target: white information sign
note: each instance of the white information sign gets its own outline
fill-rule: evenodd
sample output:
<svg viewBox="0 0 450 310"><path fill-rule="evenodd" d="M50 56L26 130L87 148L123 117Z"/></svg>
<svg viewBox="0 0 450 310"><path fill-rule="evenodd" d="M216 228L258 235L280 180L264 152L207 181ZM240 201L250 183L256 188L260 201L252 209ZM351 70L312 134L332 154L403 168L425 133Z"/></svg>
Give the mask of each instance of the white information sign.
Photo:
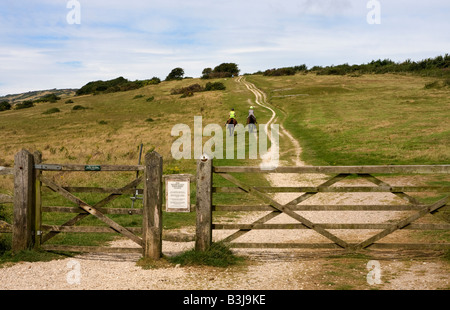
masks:
<svg viewBox="0 0 450 310"><path fill-rule="evenodd" d="M190 181L189 177L175 176L177 177L166 177L166 212L190 212Z"/></svg>

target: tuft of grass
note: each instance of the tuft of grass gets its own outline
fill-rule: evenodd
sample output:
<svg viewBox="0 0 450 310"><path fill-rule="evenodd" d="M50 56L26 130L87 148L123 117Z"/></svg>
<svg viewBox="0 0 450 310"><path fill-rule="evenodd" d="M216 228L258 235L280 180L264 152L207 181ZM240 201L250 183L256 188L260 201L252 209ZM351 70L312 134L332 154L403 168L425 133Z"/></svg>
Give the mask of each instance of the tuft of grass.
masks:
<svg viewBox="0 0 450 310"><path fill-rule="evenodd" d="M51 108L47 110L42 113L42 114L47 115L61 112L60 109L56 108Z"/></svg>
<svg viewBox="0 0 450 310"><path fill-rule="evenodd" d="M46 262L51 261L57 259L62 259L67 258L67 254L63 254L65 255L45 251L39 250L26 250L16 253L11 252L13 251L7 251L0 255L0 266L8 263L29 262Z"/></svg>
<svg viewBox="0 0 450 310"><path fill-rule="evenodd" d="M75 111L78 110L84 110L88 108L85 107L80 105L76 105L71 109Z"/></svg>
<svg viewBox="0 0 450 310"><path fill-rule="evenodd" d="M204 252L198 252L194 250L194 249L183 253L177 256L169 258L169 261L175 264L179 264L182 266L191 266L196 265L202 266L225 267L236 265L243 262L244 258L234 255L230 249L226 245L221 242L217 242L212 244L208 250Z"/></svg>
<svg viewBox="0 0 450 310"><path fill-rule="evenodd" d="M168 257L163 256L161 259L157 260L152 259L148 258L142 258L137 261L136 265L140 267L145 270L155 269L159 269L172 267L172 265L167 258Z"/></svg>

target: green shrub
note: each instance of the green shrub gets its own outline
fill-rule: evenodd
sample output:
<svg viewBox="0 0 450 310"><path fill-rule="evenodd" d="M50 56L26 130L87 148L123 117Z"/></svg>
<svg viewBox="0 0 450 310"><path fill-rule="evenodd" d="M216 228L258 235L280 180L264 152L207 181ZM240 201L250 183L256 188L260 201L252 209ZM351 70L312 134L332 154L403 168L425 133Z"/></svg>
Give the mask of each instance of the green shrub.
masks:
<svg viewBox="0 0 450 310"><path fill-rule="evenodd" d="M47 114L52 114L62 112L57 108L52 108L50 109L49 109L42 113L42 114L49 115Z"/></svg>
<svg viewBox="0 0 450 310"><path fill-rule="evenodd" d="M223 90L227 89L226 88L225 85L221 82L213 82L215 83L208 82L205 86L205 91Z"/></svg>
<svg viewBox="0 0 450 310"><path fill-rule="evenodd" d="M1 102L0 103L0 111L4 111L12 109L11 108L11 103L10 105L8 101L3 101Z"/></svg>
<svg viewBox="0 0 450 310"><path fill-rule="evenodd" d="M16 104L15 107L16 110L29 108L34 107L34 105L33 101L29 100L28 100L26 101L25 101L21 103Z"/></svg>
<svg viewBox="0 0 450 310"><path fill-rule="evenodd" d="M71 109L75 111L78 110L83 110L87 109L87 108L80 105L76 105Z"/></svg>
<svg viewBox="0 0 450 310"><path fill-rule="evenodd" d="M70 99L64 102L67 104L75 103L74 102L74 101Z"/></svg>
<svg viewBox="0 0 450 310"><path fill-rule="evenodd" d="M109 124L107 123L109 122L102 120L98 122L98 124L103 125Z"/></svg>
<svg viewBox="0 0 450 310"><path fill-rule="evenodd" d="M152 97L147 98L146 101L149 102L153 101L154 100L154 96L150 96Z"/></svg>
<svg viewBox="0 0 450 310"><path fill-rule="evenodd" d="M142 81L130 81L122 77L120 77L115 79L106 81L96 81L90 82L85 85L78 90L77 89L76 95L80 95L102 93L109 93L113 92L126 91L140 88L145 86L146 82Z"/></svg>
<svg viewBox="0 0 450 310"><path fill-rule="evenodd" d="M136 95L136 96L132 98L134 99L138 99L144 97L144 95Z"/></svg>
<svg viewBox="0 0 450 310"><path fill-rule="evenodd" d="M186 252L174 257L169 258L170 262L177 264L184 265L198 265L220 267L226 267L237 264L243 261L242 257L235 256L232 252L227 246L222 243L218 242L219 243L213 243L210 248L206 251L202 252L195 251L195 249Z"/></svg>
<svg viewBox="0 0 450 310"><path fill-rule="evenodd" d="M55 94L53 93L45 95L41 98L34 101L35 103L44 102L48 102L53 103L61 99L61 97L59 97Z"/></svg>
<svg viewBox="0 0 450 310"><path fill-rule="evenodd" d="M191 96L196 92L200 92L205 90L204 89L201 85L197 84L193 84L187 87L179 88L172 89L171 92L172 95L178 94L182 94L184 97Z"/></svg>

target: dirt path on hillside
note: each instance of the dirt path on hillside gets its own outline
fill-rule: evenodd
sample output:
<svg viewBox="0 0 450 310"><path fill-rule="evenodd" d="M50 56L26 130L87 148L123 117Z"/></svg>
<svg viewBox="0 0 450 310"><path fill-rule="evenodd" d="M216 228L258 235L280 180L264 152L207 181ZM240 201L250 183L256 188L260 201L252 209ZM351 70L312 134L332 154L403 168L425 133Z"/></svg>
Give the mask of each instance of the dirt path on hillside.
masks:
<svg viewBox="0 0 450 310"><path fill-rule="evenodd" d="M136 265L141 256L137 254L85 254L70 258L48 262L20 263L0 268L0 290L93 290L259 290L314 290L347 289L423 290L450 289L449 264L437 257L438 253L434 252L390 251L377 251L369 252L370 258L357 260L330 258L330 256L341 253L333 250L280 249L235 249L235 253L246 256L248 263L243 266L229 268L191 267L172 266L160 269L144 270ZM402 212L322 212L298 212L314 223L376 223L394 221L405 214ZM241 242L295 242L299 243L314 242L330 242L325 237L312 230L289 230L251 231L234 241ZM399 197L382 193L324 194L320 193L308 199L305 204L382 204L388 202L405 203ZM317 186L330 178L326 175L310 174L287 174L267 173L268 180L275 186ZM264 93L240 77L237 82L243 83L255 96L255 102L260 106L273 112L268 125L276 121L277 115L268 103ZM194 242L177 242L163 241L163 253L168 257L194 248ZM282 165L306 165L300 159L302 150L299 143L281 125L279 134L291 141L295 155L292 162L281 162ZM364 230L340 230L332 232L349 242L364 240L375 232ZM378 260L380 271L380 284L368 284L367 277L370 271L367 267L369 260ZM267 214L267 212L247 212L235 221L241 223L251 223ZM286 203L302 193L281 193L273 196L279 203ZM281 213L266 223L298 223L291 218ZM111 247L128 247L137 246L132 241L120 239L111 243ZM234 232L220 230L213 233L214 240L220 240ZM337 184L355 185L355 181L361 186L361 180L344 180ZM182 228L179 232L191 234L195 233L195 227ZM408 237L399 235L396 240ZM74 278L75 271L80 275Z"/></svg>

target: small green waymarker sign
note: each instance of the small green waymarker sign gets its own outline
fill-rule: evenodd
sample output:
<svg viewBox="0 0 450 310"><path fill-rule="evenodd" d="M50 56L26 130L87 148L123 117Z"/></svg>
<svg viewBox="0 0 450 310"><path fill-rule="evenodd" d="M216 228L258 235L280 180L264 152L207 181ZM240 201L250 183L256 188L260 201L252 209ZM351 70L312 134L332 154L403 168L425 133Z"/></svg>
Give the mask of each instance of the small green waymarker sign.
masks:
<svg viewBox="0 0 450 310"><path fill-rule="evenodd" d="M85 167L85 171L101 171L101 166L99 165L86 165Z"/></svg>

